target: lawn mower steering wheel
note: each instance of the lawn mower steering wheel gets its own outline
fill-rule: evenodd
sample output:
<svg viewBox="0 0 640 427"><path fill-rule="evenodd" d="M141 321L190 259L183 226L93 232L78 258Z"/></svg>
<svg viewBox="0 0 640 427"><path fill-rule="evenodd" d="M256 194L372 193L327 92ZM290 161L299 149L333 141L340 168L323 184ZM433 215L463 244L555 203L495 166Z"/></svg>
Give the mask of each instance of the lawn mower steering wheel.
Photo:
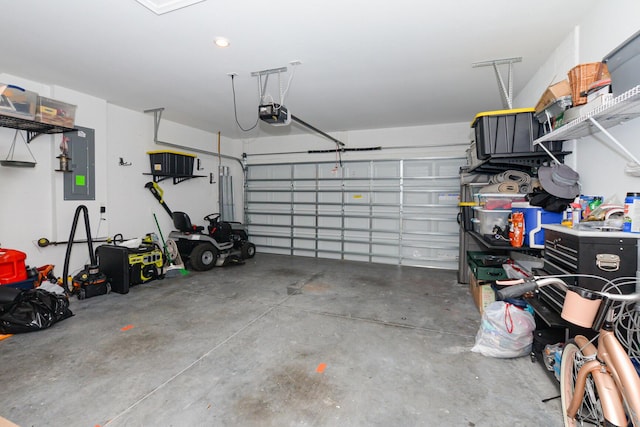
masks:
<svg viewBox="0 0 640 427"><path fill-rule="evenodd" d="M218 213L211 213L213 214L208 214L208 215L204 217L204 220L214 224L217 223L220 216L220 214Z"/></svg>

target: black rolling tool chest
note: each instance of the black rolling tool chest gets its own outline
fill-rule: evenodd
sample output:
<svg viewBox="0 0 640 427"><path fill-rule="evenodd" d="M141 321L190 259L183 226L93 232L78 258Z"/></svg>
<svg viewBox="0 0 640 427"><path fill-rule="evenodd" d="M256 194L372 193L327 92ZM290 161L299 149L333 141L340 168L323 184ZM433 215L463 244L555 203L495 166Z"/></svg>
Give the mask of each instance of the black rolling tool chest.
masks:
<svg viewBox="0 0 640 427"><path fill-rule="evenodd" d="M636 277L636 272L638 268L638 240L640 236L632 233L572 230L558 225L545 225L544 259L544 271L549 274L573 274L578 273L595 275L610 279L622 277ZM560 313L564 300L564 291L552 286L547 286L540 289L541 298ZM588 289L601 290L606 282L593 278L566 278L565 281L570 284L575 284ZM635 285L625 285L622 290L625 293L632 293L635 289Z"/></svg>

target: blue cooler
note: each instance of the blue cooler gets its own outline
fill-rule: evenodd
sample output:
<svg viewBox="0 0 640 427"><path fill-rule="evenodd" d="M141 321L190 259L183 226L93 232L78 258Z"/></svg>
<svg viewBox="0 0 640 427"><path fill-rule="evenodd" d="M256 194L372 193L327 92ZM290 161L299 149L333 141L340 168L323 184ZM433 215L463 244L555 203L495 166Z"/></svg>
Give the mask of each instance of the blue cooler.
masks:
<svg viewBox="0 0 640 427"><path fill-rule="evenodd" d="M527 202L514 202L512 205L512 212L522 212L524 215L525 235L524 240L524 246L540 249L544 249L544 230L542 227L543 224L560 224L563 219L563 213L558 213L547 211L540 207L532 206Z"/></svg>

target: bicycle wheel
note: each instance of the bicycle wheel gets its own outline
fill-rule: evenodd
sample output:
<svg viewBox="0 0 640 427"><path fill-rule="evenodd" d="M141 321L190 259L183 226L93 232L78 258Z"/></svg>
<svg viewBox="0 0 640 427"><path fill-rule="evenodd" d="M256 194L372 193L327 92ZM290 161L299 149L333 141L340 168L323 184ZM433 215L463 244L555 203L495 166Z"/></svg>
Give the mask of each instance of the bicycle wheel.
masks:
<svg viewBox="0 0 640 427"><path fill-rule="evenodd" d="M561 363L560 382L563 420L565 427L588 426L602 426L604 418L600 401L592 375L587 376L583 398L575 418L569 418L567 415L567 410L573 398L578 371L587 360L592 360L586 357L573 339L565 344L562 355Z"/></svg>

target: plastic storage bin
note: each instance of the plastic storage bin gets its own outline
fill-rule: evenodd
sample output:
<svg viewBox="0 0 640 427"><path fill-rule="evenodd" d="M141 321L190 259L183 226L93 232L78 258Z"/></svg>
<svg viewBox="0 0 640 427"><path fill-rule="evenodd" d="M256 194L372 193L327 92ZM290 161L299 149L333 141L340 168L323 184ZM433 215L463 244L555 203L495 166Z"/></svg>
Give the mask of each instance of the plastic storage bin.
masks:
<svg viewBox="0 0 640 427"><path fill-rule="evenodd" d="M563 217L563 213L558 213L547 211L540 207L532 206L526 202L516 202L512 204L512 212L522 212L524 215L525 230L524 245L533 248L540 249L544 249L544 230L542 227L543 224L561 224Z"/></svg>
<svg viewBox="0 0 640 427"><path fill-rule="evenodd" d="M43 123L69 128L73 128L75 123L76 106L60 101L42 96L38 96L38 103L36 113L36 121Z"/></svg>
<svg viewBox="0 0 640 427"><path fill-rule="evenodd" d="M497 226L504 230L509 224L508 220L511 213L511 209L507 210L499 209L490 210L479 207L473 207L474 211L473 226L475 231L482 235L493 234L494 227Z"/></svg>
<svg viewBox="0 0 640 427"><path fill-rule="evenodd" d="M615 97L623 93L640 84L640 30L624 42L602 60L607 64L609 72L611 76L611 83L613 96Z"/></svg>
<svg viewBox="0 0 640 427"><path fill-rule="evenodd" d="M524 202L526 195L524 194L502 193L479 193L474 196L478 205L483 209L492 210L498 209L507 210L512 208L512 203L517 202Z"/></svg>
<svg viewBox="0 0 640 427"><path fill-rule="evenodd" d="M27 279L27 272L25 264L26 254L20 251L9 249L0 249L0 285L3 285L23 281Z"/></svg>
<svg viewBox="0 0 640 427"><path fill-rule="evenodd" d="M32 120L35 118L37 100L38 96L35 92L28 91L16 86L0 83L0 114L8 116Z"/></svg>
<svg viewBox="0 0 640 427"><path fill-rule="evenodd" d="M168 151L150 151L146 153L149 154L150 158L151 173L155 175L184 176L190 176L193 174L194 160L196 156L191 154L174 151Z"/></svg>
<svg viewBox="0 0 640 427"><path fill-rule="evenodd" d="M479 280L500 280L508 278L506 271L502 268L502 264L508 261L510 257L496 255L491 253L474 251L467 251L467 263L474 277Z"/></svg>
<svg viewBox="0 0 640 427"><path fill-rule="evenodd" d="M484 112L477 114L471 125L474 129L477 154L478 159L485 160L494 155L505 155L515 153L530 153L540 151L544 152L543 147L533 146L533 141L544 134L544 128L534 116L534 108L503 110ZM543 144L551 151L562 151L562 141L550 141Z"/></svg>

